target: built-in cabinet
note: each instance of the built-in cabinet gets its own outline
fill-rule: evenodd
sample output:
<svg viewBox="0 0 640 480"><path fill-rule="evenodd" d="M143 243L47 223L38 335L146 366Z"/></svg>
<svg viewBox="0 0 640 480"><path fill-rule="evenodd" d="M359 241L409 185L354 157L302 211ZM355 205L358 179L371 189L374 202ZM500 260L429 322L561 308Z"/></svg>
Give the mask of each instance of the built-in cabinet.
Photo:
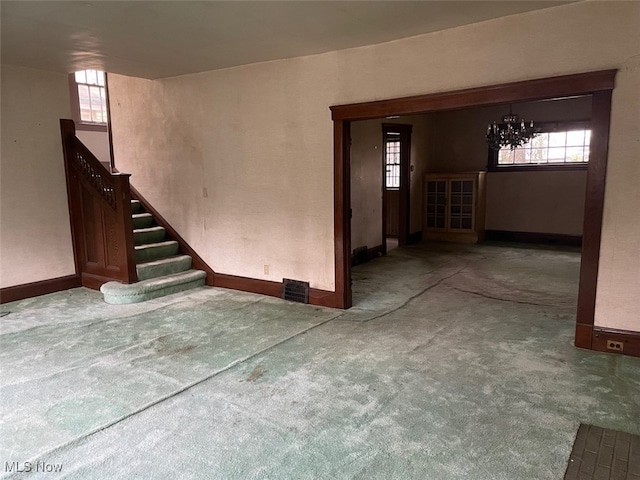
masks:
<svg viewBox="0 0 640 480"><path fill-rule="evenodd" d="M476 243L484 238L485 198L485 172L466 172L468 173L436 174L428 174L424 176L423 196L424 200L424 224L423 238L433 240L458 242L463 243Z"/></svg>

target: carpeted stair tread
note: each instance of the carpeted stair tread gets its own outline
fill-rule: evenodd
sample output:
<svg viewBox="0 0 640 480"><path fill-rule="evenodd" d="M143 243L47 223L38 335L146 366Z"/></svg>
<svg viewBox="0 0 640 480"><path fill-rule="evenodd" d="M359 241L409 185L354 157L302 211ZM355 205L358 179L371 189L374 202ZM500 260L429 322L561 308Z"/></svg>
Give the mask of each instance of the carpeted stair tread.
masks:
<svg viewBox="0 0 640 480"><path fill-rule="evenodd" d="M179 249L179 244L175 241L171 240L160 242L141 245L134 246L136 263L142 263L176 255Z"/></svg>
<svg viewBox="0 0 640 480"><path fill-rule="evenodd" d="M189 270L191 268L192 258L187 255L178 255L161 259L137 264L136 267L138 279L140 281L167 275L178 273Z"/></svg>
<svg viewBox="0 0 640 480"><path fill-rule="evenodd" d="M105 302L111 304L125 304L136 303L171 294L205 285L206 272L199 270L189 270L189 271L173 274L141 281L131 284L125 284L113 281L103 284L100 289L104 296Z"/></svg>
<svg viewBox="0 0 640 480"><path fill-rule="evenodd" d="M185 255L179 254L179 242L167 239L165 228L156 224L153 215L145 211L139 200L132 199L131 204L136 270L138 282L131 284L124 284L114 281L106 283L100 288L106 303L115 304L123 304L136 303L206 285L206 272L192 269L192 257Z"/></svg>
<svg viewBox="0 0 640 480"><path fill-rule="evenodd" d="M151 226L153 222L153 216L148 213L135 213L137 214L132 214L133 226L134 229L147 228Z"/></svg>
<svg viewBox="0 0 640 480"><path fill-rule="evenodd" d="M164 227L158 226L154 226L156 227L141 228L133 230L134 237L134 241L135 245L141 245L145 244L161 242L165 240L166 231Z"/></svg>

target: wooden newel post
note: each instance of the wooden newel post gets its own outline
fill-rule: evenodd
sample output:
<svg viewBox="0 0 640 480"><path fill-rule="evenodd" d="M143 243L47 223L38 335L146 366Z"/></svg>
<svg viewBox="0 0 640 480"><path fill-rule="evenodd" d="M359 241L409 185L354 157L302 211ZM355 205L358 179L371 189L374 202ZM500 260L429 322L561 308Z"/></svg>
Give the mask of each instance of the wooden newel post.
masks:
<svg viewBox="0 0 640 480"><path fill-rule="evenodd" d="M106 282L113 280L128 283L137 282L131 202L131 190L129 182L129 174L112 174L76 136L76 130L73 120L61 119L60 123L68 196L68 200L76 271L81 277L82 285L96 289Z"/></svg>
<svg viewBox="0 0 640 480"><path fill-rule="evenodd" d="M118 229L121 236L121 244L125 246L122 256L122 262L126 265L127 277L127 282L132 283L137 281L135 253L133 231L132 210L131 203L130 174L119 173L112 176L115 183L116 197L118 200L118 208L117 212L118 218L118 222L123 228Z"/></svg>

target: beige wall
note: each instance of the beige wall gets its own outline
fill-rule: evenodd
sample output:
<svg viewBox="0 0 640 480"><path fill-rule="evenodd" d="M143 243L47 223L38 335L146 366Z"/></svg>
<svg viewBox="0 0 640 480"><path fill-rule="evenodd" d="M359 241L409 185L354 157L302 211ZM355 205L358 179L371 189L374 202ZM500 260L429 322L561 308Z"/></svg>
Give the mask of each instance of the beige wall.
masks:
<svg viewBox="0 0 640 480"><path fill-rule="evenodd" d="M382 244L382 176L383 166L382 123L395 123L412 125L410 160L411 165L410 180L410 233L420 232L422 228L422 177L427 169L433 132L431 115L405 116L398 119L382 119L353 122L351 128L351 207L353 212L352 223L352 249L361 246L375 247Z"/></svg>
<svg viewBox="0 0 640 480"><path fill-rule="evenodd" d="M381 245L383 241L382 234L382 161L383 155L381 121L377 120L354 122L351 127L351 206L352 210L351 233L351 249L363 246L370 248Z"/></svg>
<svg viewBox="0 0 640 480"><path fill-rule="evenodd" d="M310 281L312 287L334 290L332 123L328 106L437 92L609 68L619 68L613 105L609 173L603 239L603 259L624 258L616 263L602 261L596 318L599 324L640 330L635 304L640 268L640 249L636 240L618 240L620 228L632 238L639 238L637 164L639 144L637 140L638 58L640 54L640 4L633 2L581 2L382 44L307 57L264 63L156 81L110 76L116 165L133 174L132 181L218 272L274 280L287 277ZM263 274L263 264L271 264L271 275ZM609 299L616 291L616 308ZM527 41L504 41L515 38Z"/></svg>
<svg viewBox="0 0 640 480"><path fill-rule="evenodd" d="M577 171L511 172L488 173L486 183L486 230L496 230L571 235L582 235L584 212L584 206L587 172L582 170Z"/></svg>
<svg viewBox="0 0 640 480"><path fill-rule="evenodd" d="M1 101L2 113L1 135L0 252L0 286L5 287L68 275L75 273L70 230L59 122L59 118L70 118L70 108L67 76L19 67L2 65Z"/></svg>
<svg viewBox="0 0 640 480"><path fill-rule="evenodd" d="M411 164L412 168L411 177L411 187L410 194L411 198L410 223L410 233L422 232L423 226L423 176L428 170L433 159L432 148L435 143L434 126L434 115L422 115L416 116L402 117L401 122L407 119L407 123L413 124L411 155Z"/></svg>
<svg viewBox="0 0 640 480"><path fill-rule="evenodd" d="M621 64L613 94L610 139L600 261L596 302L596 325L627 330L640 331L640 314L638 314L638 299L640 291L640 54ZM640 40L637 28L635 38L640 46Z"/></svg>
<svg viewBox="0 0 640 480"><path fill-rule="evenodd" d="M78 130L76 130L76 135L87 148L95 155L98 160L104 164L110 164L110 155L108 133L106 132Z"/></svg>

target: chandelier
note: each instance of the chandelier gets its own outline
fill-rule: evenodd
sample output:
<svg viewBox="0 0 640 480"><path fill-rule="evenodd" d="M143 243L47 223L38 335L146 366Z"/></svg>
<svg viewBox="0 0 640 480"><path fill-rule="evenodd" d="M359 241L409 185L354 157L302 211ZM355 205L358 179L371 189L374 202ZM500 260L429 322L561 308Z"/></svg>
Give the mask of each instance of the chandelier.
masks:
<svg viewBox="0 0 640 480"><path fill-rule="evenodd" d="M521 120L517 114L513 114L510 106L510 111L508 115L504 115L502 119L502 123L498 123L494 122L488 125L486 137L489 147L494 150L499 150L503 147L508 147L512 150L526 143L537 135L536 130L532 120L527 127L524 120Z"/></svg>

